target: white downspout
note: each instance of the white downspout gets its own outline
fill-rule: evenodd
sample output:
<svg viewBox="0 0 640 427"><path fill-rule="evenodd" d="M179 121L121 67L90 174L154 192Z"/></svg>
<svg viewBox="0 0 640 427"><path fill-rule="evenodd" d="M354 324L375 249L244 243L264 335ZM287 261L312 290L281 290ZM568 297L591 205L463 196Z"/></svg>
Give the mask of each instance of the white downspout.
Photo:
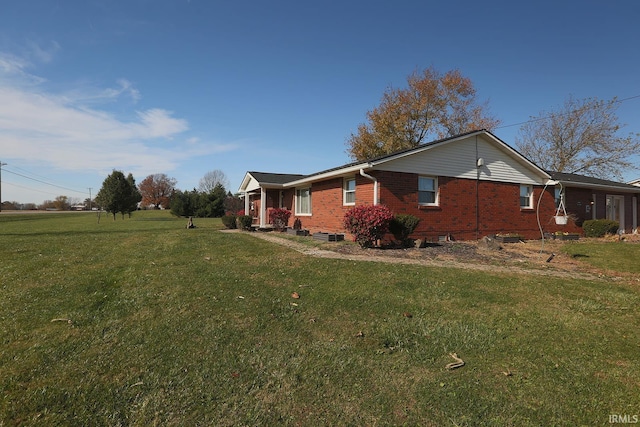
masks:
<svg viewBox="0 0 640 427"><path fill-rule="evenodd" d="M373 181L374 185L373 205L377 205L378 203L378 180L374 177L365 173L363 168L362 170L362 167L359 172L361 176L362 176Z"/></svg>

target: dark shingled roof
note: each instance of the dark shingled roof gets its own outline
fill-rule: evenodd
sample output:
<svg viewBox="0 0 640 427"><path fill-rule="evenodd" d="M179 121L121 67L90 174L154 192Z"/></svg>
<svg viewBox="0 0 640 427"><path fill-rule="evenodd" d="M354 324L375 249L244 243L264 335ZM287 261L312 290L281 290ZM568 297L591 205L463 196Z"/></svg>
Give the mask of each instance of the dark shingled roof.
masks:
<svg viewBox="0 0 640 427"><path fill-rule="evenodd" d="M251 171L247 172L252 176L259 182L265 184L265 183L272 184L283 184L300 179L304 178L306 175L298 174L286 174L272 173Z"/></svg>
<svg viewBox="0 0 640 427"><path fill-rule="evenodd" d="M561 181L567 183L575 183L602 186L615 187L639 191L639 187L632 185L614 181L601 179L577 174L548 171L546 172L551 176L553 180Z"/></svg>

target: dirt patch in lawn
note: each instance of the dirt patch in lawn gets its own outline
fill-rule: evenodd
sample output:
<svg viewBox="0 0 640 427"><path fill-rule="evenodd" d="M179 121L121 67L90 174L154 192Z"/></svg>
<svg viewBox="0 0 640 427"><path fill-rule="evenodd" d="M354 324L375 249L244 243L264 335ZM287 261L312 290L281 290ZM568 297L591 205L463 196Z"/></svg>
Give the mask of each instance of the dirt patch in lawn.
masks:
<svg viewBox="0 0 640 427"><path fill-rule="evenodd" d="M322 243L317 241L305 240L311 238L290 238L283 234L272 232L252 232L246 234L289 247L304 254L318 257L364 261L422 265L436 267L445 267L478 270L497 273L530 274L591 280L605 280L639 282L635 275L602 270L590 266L581 261L562 252L561 247L568 242L553 240L539 240L500 244L498 249L488 249L483 247L482 243L473 241L432 243L423 248L393 249L362 248L352 242L336 242ZM640 236L624 236L629 243L640 244Z"/></svg>

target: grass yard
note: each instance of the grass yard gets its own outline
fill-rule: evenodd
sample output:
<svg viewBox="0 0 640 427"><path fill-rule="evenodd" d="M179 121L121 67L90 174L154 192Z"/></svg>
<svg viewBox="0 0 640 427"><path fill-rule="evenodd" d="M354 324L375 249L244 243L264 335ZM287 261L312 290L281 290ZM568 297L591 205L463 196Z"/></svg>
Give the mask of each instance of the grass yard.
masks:
<svg viewBox="0 0 640 427"><path fill-rule="evenodd" d="M564 251L573 257L580 259L586 263L598 268L607 269L620 272L635 273L640 277L640 244L628 245L615 241L597 244L593 244L578 242L573 242L564 246Z"/></svg>
<svg viewBox="0 0 640 427"><path fill-rule="evenodd" d="M141 211L126 219L103 217L98 224L95 213L0 215L0 426L65 425L143 426L386 425L471 426L609 425L611 415L640 415L640 283L571 280L530 275L495 275L476 271L314 258L242 233L220 233L221 221L194 219L197 229L185 230L186 219L173 219L168 213ZM640 245L620 244L603 247L581 241L566 248L584 262L637 273ZM457 370L444 369L454 351L467 363Z"/></svg>

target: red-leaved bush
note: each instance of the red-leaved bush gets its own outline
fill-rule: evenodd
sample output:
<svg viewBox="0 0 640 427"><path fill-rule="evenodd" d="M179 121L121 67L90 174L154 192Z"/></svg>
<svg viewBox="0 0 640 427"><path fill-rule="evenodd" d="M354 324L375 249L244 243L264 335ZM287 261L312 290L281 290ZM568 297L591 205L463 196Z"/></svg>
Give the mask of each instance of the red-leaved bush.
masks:
<svg viewBox="0 0 640 427"><path fill-rule="evenodd" d="M355 237L355 241L362 247L371 247L375 246L377 240L382 238L384 234L388 231L389 225L394 216L387 206L381 205L370 206L370 205L355 206L344 215L344 226Z"/></svg>
<svg viewBox="0 0 640 427"><path fill-rule="evenodd" d="M289 218L292 212L286 209L276 208L270 211L269 215L269 219L274 228L278 230L283 230L287 227Z"/></svg>

